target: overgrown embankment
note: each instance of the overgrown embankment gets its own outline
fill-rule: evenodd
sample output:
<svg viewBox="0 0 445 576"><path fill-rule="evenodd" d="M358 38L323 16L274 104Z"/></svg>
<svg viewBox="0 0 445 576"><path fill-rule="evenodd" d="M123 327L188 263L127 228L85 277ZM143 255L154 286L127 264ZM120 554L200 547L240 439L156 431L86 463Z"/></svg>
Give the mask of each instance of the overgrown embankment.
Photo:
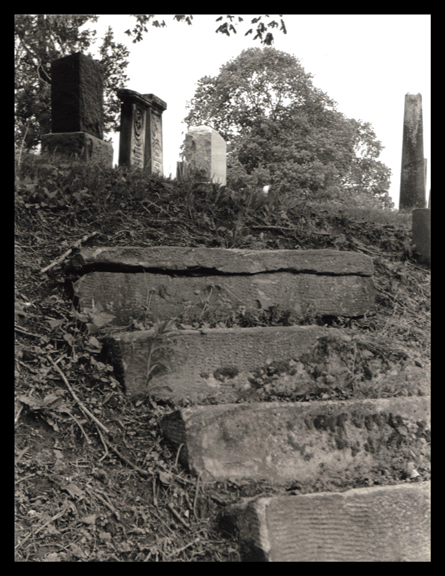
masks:
<svg viewBox="0 0 445 576"><path fill-rule="evenodd" d="M112 330L105 313L82 315L73 307L71 289L74 274L64 267L80 245L105 246L197 246L260 249L293 249L330 248L364 252L374 260L377 312L373 317L330 321L330 325L347 329L347 340L322 341L309 362L312 393L320 398L338 388L335 398L351 397L351 390L333 387L331 382L355 382L353 375L369 373L358 388L362 397L385 396L385 386L403 372L407 385L391 390L392 395L418 394L414 384L416 371L428 369L430 360L430 270L416 263L411 247L411 215L304 202L293 196L265 199L256 191L233 192L220 188L203 189L191 181L179 182L121 169L107 171L86 165L53 165L50 158L22 158L15 194L15 300L16 522L17 560L26 561L239 561L237 544L215 532L214 519L222 505L240 495L274 493L275 487L229 483L211 488L183 472L177 457L159 435L159 420L170 407L150 399L128 402L109 366L99 360L103 337ZM249 314L234 320L238 326L290 325L295 321L284 311L273 309ZM284 393L274 388L273 374L300 368L271 364L255 375L258 390L278 397ZM363 486L412 480L412 473L401 463L399 469L389 468L363 479ZM129 329L136 330L152 327L143 317ZM429 477L427 462L418 472L424 480ZM308 324L324 321L309 315L303 321ZM306 490L331 489L325 485L302 488ZM332 486L344 490L341 482ZM202 321L192 328L207 325Z"/></svg>

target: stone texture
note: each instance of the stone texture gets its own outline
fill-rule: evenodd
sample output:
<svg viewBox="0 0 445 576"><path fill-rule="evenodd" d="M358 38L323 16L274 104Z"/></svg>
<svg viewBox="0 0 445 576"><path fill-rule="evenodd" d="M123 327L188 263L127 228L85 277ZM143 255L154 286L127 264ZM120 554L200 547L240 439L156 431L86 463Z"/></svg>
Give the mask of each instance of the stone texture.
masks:
<svg viewBox="0 0 445 576"><path fill-rule="evenodd" d="M313 274L373 276L373 262L371 258L361 253L326 249L314 250L260 250L189 247L159 246L161 247L106 247L82 248L79 255L72 261L72 265L79 270L99 268L103 270L145 270L184 271L191 272L200 271L217 272L227 274L255 274L264 272L284 271Z"/></svg>
<svg viewBox="0 0 445 576"><path fill-rule="evenodd" d="M425 197L425 169L423 145L422 94L415 94L407 93L405 99L402 157L401 178L399 209L404 210L415 208L424 208L426 200Z"/></svg>
<svg viewBox="0 0 445 576"><path fill-rule="evenodd" d="M120 334L108 339L104 344L103 353L107 361L114 366L117 377L125 387L126 392L130 397L147 392L147 360L152 347L151 365L161 361L163 369L150 380L150 394L158 398L199 401L210 398L221 402L236 402L250 386L248 379L252 371L266 365L267 360L280 361L298 360L304 352L309 352L319 337L328 333L328 329L317 326L264 327L176 331L172 336L162 341L154 341L154 330Z"/></svg>
<svg viewBox="0 0 445 576"><path fill-rule="evenodd" d="M211 182L226 185L226 143L221 135L210 127L204 126L190 128L186 135L185 141L182 155L187 168L191 170L205 182Z"/></svg>
<svg viewBox="0 0 445 576"><path fill-rule="evenodd" d="M104 123L103 108L103 92L102 67L100 63L80 53L76 53L51 62L51 81L52 133L84 132L102 140Z"/></svg>
<svg viewBox="0 0 445 576"><path fill-rule="evenodd" d="M68 159L81 159L99 164L105 167L113 168L113 148L111 144L84 132L72 132L68 133L47 134L42 136L42 152L55 154L59 157L65 157Z"/></svg>
<svg viewBox="0 0 445 576"><path fill-rule="evenodd" d="M419 261L426 264L431 265L431 210L427 207L422 209L414 209L412 212L412 238L413 242L416 246L416 251L418 254Z"/></svg>
<svg viewBox="0 0 445 576"><path fill-rule="evenodd" d="M163 148L162 125L162 114L168 106L163 100L152 94L143 94L127 89L121 89L117 93L122 102L121 109L120 143L119 152L119 165L132 166L136 168L146 169L151 173L163 174Z"/></svg>
<svg viewBox="0 0 445 576"><path fill-rule="evenodd" d="M147 273L91 272L81 277L73 286L82 311L92 310L99 302L104 311L115 316L114 323L120 325L129 325L131 318L156 320L177 318L186 324L201 319L214 322L228 320L235 314L242 314L249 310L268 309L275 305L302 318L308 313L324 316L358 317L374 311L374 287L371 277L352 275L338 276L283 272L252 274L193 276Z"/></svg>
<svg viewBox="0 0 445 576"><path fill-rule="evenodd" d="M383 468L400 465L400 456L411 459L416 465L429 455L430 397L397 397L386 399L284 403L279 402L197 406L177 410L164 417L160 424L163 434L176 449L183 444L180 454L180 461L194 474L211 481L246 479L260 480L266 479L277 484L296 481L310 484L316 481L325 482L337 478L347 481L359 480L375 467Z"/></svg>
<svg viewBox="0 0 445 576"><path fill-rule="evenodd" d="M252 499L231 508L225 514L226 523L237 526L245 561L299 562L431 562L430 482L423 482L387 486L354 489L343 492L309 494Z"/></svg>

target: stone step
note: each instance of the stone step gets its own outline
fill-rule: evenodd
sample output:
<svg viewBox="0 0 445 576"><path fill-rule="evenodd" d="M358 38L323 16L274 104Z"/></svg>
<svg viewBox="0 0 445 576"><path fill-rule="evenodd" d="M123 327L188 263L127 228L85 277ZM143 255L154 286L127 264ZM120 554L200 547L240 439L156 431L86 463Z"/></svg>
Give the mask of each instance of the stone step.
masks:
<svg viewBox="0 0 445 576"><path fill-rule="evenodd" d="M227 274L252 274L285 270L298 273L373 276L373 263L371 258L361 253L326 249L296 250L260 250L189 247L159 246L155 247L83 247L71 262L71 266L78 271L89 271L93 269L109 269L127 271L131 269L142 270L187 271L191 272L198 271L217 272Z"/></svg>
<svg viewBox="0 0 445 576"><path fill-rule="evenodd" d="M103 347L103 359L114 366L116 376L130 398L147 392L158 398L178 400L188 399L194 402L199 402L212 397L217 402L237 402L245 391L251 388L249 381L253 371L264 367L272 362L295 363L304 353L308 353L320 337L336 330L317 326L279 326L275 327L230 328L200 330L176 330L163 339L156 338L155 330L122 333L107 339ZM147 377L148 369L158 364L149 381Z"/></svg>
<svg viewBox="0 0 445 576"><path fill-rule="evenodd" d="M330 481L336 477L351 480L362 478L367 472L377 467L397 466L407 459L422 467L429 458L430 397L397 397L393 398L339 401L275 402L194 406L177 410L165 416L161 422L162 433L177 450L182 445L179 458L184 466L207 481L247 479L258 480L266 479L277 484L296 481L308 484L317 480Z"/></svg>
<svg viewBox="0 0 445 576"><path fill-rule="evenodd" d="M243 561L302 562L430 562L430 482L420 482L376 487L353 489L344 492L318 493L250 499L231 507L225 512L221 524L230 530L236 526L242 546Z"/></svg>
<svg viewBox="0 0 445 576"><path fill-rule="evenodd" d="M73 259L72 268L79 272L87 272L73 285L82 313L98 308L114 316L114 324L129 325L132 319L161 320L176 318L185 323L201 320L216 322L231 319L235 316L276 307L298 319L308 315L357 317L374 311L374 288L371 276L373 271L372 260L363 254L330 250L295 250L259 251L201 248L158 247L154 248L105 248L83 249L78 257Z"/></svg>

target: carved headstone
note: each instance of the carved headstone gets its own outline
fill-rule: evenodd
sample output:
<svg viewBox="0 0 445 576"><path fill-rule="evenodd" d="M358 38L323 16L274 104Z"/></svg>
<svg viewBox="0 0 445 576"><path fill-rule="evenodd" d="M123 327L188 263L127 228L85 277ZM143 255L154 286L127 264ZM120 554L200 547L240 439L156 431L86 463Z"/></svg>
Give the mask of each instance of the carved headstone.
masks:
<svg viewBox="0 0 445 576"><path fill-rule="evenodd" d="M132 166L147 169L151 173L163 174L163 150L162 127L162 114L168 106L164 101L152 94L143 94L127 89L118 90L118 96L122 102L121 111L120 145L119 152L119 165Z"/></svg>
<svg viewBox="0 0 445 576"><path fill-rule="evenodd" d="M422 99L421 94L407 93L405 97L403 140L400 197L399 202L399 209L425 208L425 167L423 145Z"/></svg>
<svg viewBox="0 0 445 576"><path fill-rule="evenodd" d="M219 133L207 126L191 127L186 135L182 153L183 161L182 166L178 166L178 170L185 170L190 171L204 182L211 182L226 185L226 143Z"/></svg>
<svg viewBox="0 0 445 576"><path fill-rule="evenodd" d="M79 52L51 62L51 134L42 136L42 151L52 152L64 156L81 158L98 162L106 166L112 166L113 154L112 145L103 141L104 116L103 111L103 92L102 67L100 63L86 56Z"/></svg>

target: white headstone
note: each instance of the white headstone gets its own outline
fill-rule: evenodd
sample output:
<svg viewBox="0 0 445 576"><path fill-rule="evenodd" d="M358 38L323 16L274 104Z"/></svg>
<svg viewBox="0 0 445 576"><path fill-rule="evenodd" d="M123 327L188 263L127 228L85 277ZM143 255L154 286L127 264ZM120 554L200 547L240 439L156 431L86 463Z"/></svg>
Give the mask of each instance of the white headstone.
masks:
<svg viewBox="0 0 445 576"><path fill-rule="evenodd" d="M185 162L191 170L203 179L203 181L226 185L226 141L213 129L207 126L191 127L186 135L183 152L182 154Z"/></svg>

